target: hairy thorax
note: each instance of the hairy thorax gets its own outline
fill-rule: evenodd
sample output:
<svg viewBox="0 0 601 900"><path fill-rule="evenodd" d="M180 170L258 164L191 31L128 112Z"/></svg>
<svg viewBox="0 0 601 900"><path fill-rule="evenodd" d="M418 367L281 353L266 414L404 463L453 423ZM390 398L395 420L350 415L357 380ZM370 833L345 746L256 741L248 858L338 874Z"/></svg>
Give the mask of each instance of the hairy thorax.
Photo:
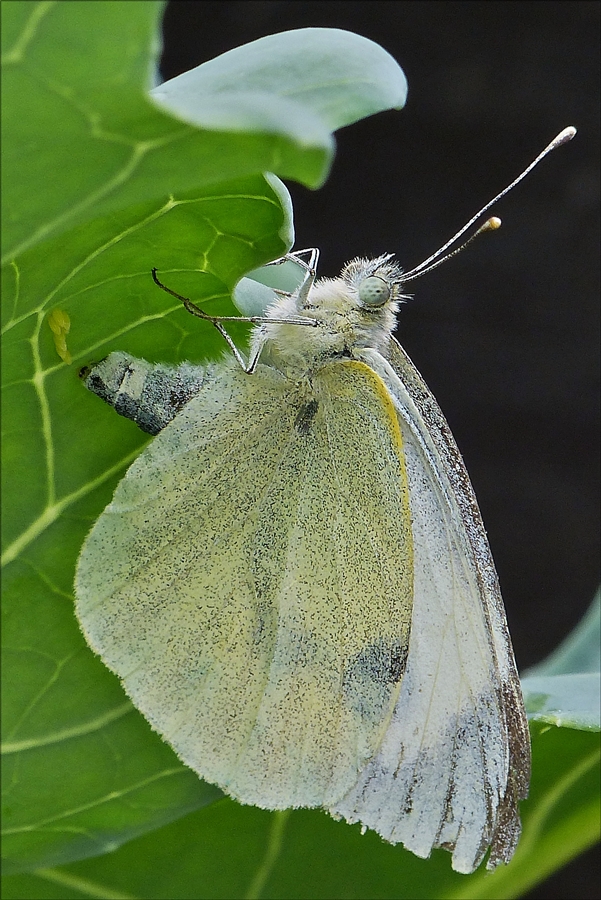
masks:
<svg viewBox="0 0 601 900"><path fill-rule="evenodd" d="M380 350L387 345L396 320L397 303L393 301L380 308L367 309L360 304L355 287L342 278L321 280L315 284L304 302L297 295L280 297L267 311L267 315L280 318L286 316L301 316L315 320L316 327L278 324L264 324L256 329L253 336L253 350L262 347L260 361L278 369L290 377L302 377L336 357L353 358L355 349L370 347Z"/></svg>

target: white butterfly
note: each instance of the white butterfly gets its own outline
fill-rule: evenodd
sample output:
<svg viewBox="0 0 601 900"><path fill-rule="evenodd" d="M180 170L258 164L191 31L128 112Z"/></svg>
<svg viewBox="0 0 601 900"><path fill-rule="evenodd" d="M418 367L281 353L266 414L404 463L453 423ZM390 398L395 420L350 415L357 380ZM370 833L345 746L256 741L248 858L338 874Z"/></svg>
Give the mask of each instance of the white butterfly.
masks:
<svg viewBox="0 0 601 900"><path fill-rule="evenodd" d="M236 357L203 366L156 367L121 352L82 372L87 386L156 437L132 465L83 545L76 576L77 614L89 644L121 679L130 698L187 765L240 801L266 808L318 807L366 827L426 858L435 846L451 850L454 870L473 872L490 846L489 868L512 857L520 832L518 801L527 795L530 767L528 726L495 570L479 511L461 456L435 399L392 334L404 282L437 264L431 259L404 276L388 255L349 263L338 278L315 281L317 251L288 255L305 273L294 293L274 292L272 306L257 321L247 366L216 318ZM209 318L184 297L189 310Z"/></svg>

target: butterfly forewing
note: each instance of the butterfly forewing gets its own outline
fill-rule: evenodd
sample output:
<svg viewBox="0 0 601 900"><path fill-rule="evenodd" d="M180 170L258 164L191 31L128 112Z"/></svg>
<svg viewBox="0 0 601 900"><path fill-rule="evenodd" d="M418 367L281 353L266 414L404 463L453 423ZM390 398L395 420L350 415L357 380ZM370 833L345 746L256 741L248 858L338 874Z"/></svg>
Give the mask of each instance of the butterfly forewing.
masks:
<svg viewBox="0 0 601 900"><path fill-rule="evenodd" d="M510 859L520 831L516 800L526 795L529 775L529 744L525 714L492 559L473 493L462 460L437 404L403 350L393 341L387 354L389 365L370 349L362 354L384 378L397 408L404 439L415 552L414 604L407 667L393 719L377 756L365 768L353 790L332 811L377 830L385 839L401 842L419 856L428 856L433 846L443 846L453 851L453 868L466 873L474 870L492 841L491 865Z"/></svg>

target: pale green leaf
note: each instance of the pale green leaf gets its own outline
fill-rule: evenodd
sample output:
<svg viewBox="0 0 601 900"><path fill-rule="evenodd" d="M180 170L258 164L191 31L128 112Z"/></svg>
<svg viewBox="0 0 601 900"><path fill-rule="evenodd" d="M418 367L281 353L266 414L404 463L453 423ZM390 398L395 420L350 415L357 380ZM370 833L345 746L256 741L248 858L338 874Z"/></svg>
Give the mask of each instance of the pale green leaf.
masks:
<svg viewBox="0 0 601 900"><path fill-rule="evenodd" d="M402 107L406 101L407 87L405 76L395 60L378 45L359 35L338 29L306 28L267 36L228 52L153 89L150 94L160 106L185 121L205 128L286 133L296 142L307 147L313 145L327 147L331 145L331 131L385 109Z"/></svg>
<svg viewBox="0 0 601 900"><path fill-rule="evenodd" d="M528 670L521 679L529 719L567 727L599 730L601 708L599 663L601 642L601 599L598 591L591 606L576 628L566 638L544 661Z"/></svg>

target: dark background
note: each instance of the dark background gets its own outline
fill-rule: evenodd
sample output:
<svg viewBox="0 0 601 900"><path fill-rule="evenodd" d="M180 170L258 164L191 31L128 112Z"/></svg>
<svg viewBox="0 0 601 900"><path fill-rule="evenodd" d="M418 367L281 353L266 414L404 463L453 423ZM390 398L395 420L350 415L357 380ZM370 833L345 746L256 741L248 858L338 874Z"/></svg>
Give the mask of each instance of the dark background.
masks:
<svg viewBox="0 0 601 900"><path fill-rule="evenodd" d="M394 252L403 266L410 268L430 254L509 181L567 124L580 129L574 141L557 150L493 211L503 219L501 231L484 236L462 255L411 285L416 297L402 309L398 335L443 408L463 454L478 497L498 569L519 669L524 670L547 655L587 610L598 582L599 495L598 314L599 3L595 2L403 2L358 2L257 0L185 2L169 2L164 23L163 78L169 78L241 44L275 32L311 26L344 28L372 39L389 51L404 69L410 86L407 107L368 118L337 133L337 155L327 184L316 193L289 182L295 209L297 248L321 248L320 274L332 276L353 256ZM547 899L600 897L597 850L579 859L527 896Z"/></svg>

